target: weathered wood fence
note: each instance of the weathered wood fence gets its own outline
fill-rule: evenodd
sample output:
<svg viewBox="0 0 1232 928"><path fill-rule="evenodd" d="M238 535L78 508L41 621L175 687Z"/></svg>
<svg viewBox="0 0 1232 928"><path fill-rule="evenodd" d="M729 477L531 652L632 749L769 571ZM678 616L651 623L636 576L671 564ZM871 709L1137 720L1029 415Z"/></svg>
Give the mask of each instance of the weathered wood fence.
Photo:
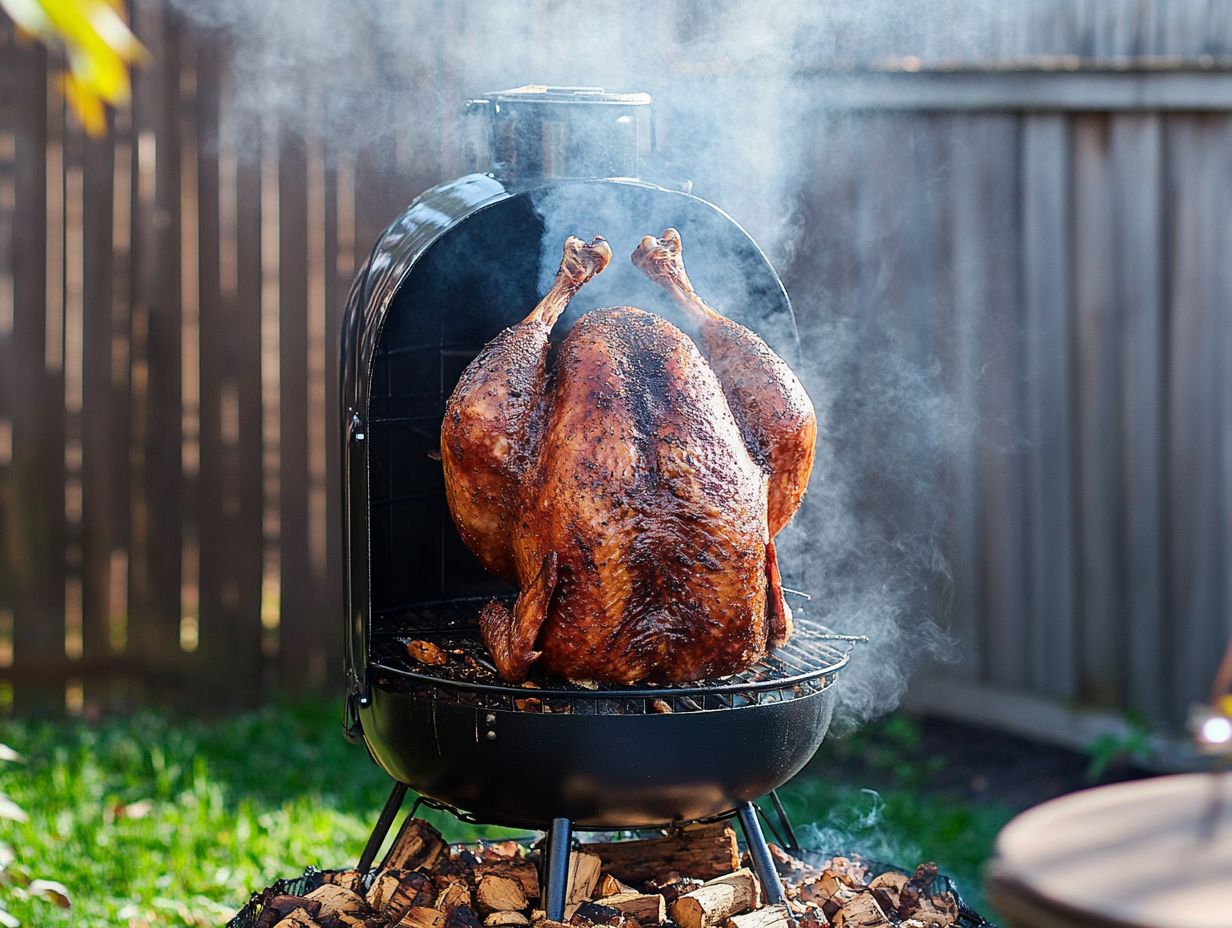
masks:
<svg viewBox="0 0 1232 928"><path fill-rule="evenodd" d="M809 73L819 141L800 173L804 244L784 268L789 290L821 287L826 305L800 308L805 352L824 350L822 313L855 318L892 311L976 429L945 483L954 496L943 532L953 577L943 600L968 659L917 688L920 703L991 720L1031 717L1039 730L1066 723L1056 706L1132 709L1173 728L1206 685L1232 620L1232 15L1229 3L1007 3L992 5L979 41L945 41L949 11L924 13L918 30L869 40L853 32L843 64L878 62L873 70ZM303 135L238 139L225 48L217 36L197 34L153 1L135 6L135 26L155 62L137 74L135 101L105 140L86 139L67 118L45 54L0 30L0 703L10 712L62 705L75 712L152 697L224 704L251 702L274 687L333 687L339 678L339 545L334 395L338 318L353 270L388 219L417 191L463 170L456 103L477 89L461 74L445 74L457 91L418 101L417 118L443 127L429 147ZM521 38L530 48L547 33L532 20Z"/></svg>

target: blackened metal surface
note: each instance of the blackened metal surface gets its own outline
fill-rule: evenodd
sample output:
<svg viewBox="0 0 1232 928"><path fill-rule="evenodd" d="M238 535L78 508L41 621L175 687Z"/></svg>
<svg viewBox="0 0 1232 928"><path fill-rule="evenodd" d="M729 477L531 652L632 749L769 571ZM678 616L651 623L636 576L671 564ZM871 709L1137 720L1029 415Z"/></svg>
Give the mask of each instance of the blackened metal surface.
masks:
<svg viewBox="0 0 1232 928"><path fill-rule="evenodd" d="M383 681L383 686L425 693L431 691L449 702L487 700L482 704L512 708L518 703L522 711L549 712L565 704L573 711L612 714L640 714L671 711L705 711L712 708L729 708L794 698L826 685L848 663L852 638L836 635L813 621L801 618L790 642L768 653L752 666L729 676L683 684L588 684L565 681L538 673L534 665L525 684L510 684L500 677L473 623L461 623L449 628L432 628L405 619L397 625L383 627L373 638L370 667ZM412 641L428 642L436 647L435 656L444 663L425 663L411 657L407 644ZM589 702L602 702L602 709L584 705Z"/></svg>
<svg viewBox="0 0 1232 928"><path fill-rule="evenodd" d="M357 707L367 699L372 619L424 602L507 593L509 588L487 574L461 542L447 511L439 462L439 427L446 401L462 370L494 334L525 316L549 284L566 234L605 234L618 256L610 268L585 288L556 328L561 337L584 311L604 305L637 305L680 323L676 309L627 259L642 236L674 225L684 235L692 279L709 302L754 328L789 361L797 354L794 318L783 286L759 248L729 216L705 200L644 183L621 180L567 181L513 189L485 175L471 175L424 193L386 231L354 281L344 319L341 365L348 694Z"/></svg>
<svg viewBox="0 0 1232 928"><path fill-rule="evenodd" d="M360 711L365 737L372 756L390 775L432 798L464 810L483 822L519 827L542 827L556 817L569 817L579 829L653 827L721 815L782 785L803 767L820 746L833 714L834 686L827 686L786 701L701 712L633 714L534 713L450 702L384 687L377 677L370 706Z"/></svg>

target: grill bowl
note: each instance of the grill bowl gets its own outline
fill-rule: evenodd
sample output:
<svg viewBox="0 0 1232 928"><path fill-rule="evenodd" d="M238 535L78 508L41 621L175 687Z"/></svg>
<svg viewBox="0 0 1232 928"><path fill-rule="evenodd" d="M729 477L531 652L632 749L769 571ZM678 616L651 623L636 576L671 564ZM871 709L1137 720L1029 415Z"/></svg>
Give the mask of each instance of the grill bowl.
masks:
<svg viewBox="0 0 1232 928"><path fill-rule="evenodd" d="M473 628L379 636L374 643L372 703L359 712L369 753L390 775L428 797L489 823L536 828L558 816L573 819L575 827L601 829L657 827L721 815L782 785L804 766L820 746L833 714L835 677L848 660L840 638L803 619L792 641L733 678L681 686L586 687L543 680L530 689L505 683L494 673ZM405 656L408 637L431 639L451 657L445 667L417 665Z"/></svg>

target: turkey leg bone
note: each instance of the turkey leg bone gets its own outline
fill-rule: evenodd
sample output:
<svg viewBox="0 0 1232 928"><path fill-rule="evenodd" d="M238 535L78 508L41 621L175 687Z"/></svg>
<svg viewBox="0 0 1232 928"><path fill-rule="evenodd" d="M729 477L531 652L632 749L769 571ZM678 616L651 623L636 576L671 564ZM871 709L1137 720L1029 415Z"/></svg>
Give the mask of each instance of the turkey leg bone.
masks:
<svg viewBox="0 0 1232 928"><path fill-rule="evenodd" d="M751 454L768 475L768 524L767 577L771 595L767 597L772 643L783 644L791 634L791 615L782 594L781 581L773 539L799 508L813 467L817 428L814 408L801 383L788 366L758 335L709 307L695 291L683 264L681 236L670 227L660 239L646 235L632 255L633 262L668 293L699 329L703 350L716 374Z"/></svg>
<svg viewBox="0 0 1232 928"><path fill-rule="evenodd" d="M484 637L499 666L523 675L538 655L532 647L556 582L555 559L549 555L528 570L520 570L515 561L512 539L516 523L516 489L534 456L535 421L545 390L550 331L578 290L611 261L611 248L599 235L588 245L572 235L565 240L559 272L547 294L521 322L500 332L465 369L447 405L442 426L442 463L449 506L462 539L489 571L520 584L523 592L513 613L496 603L489 604L480 620Z"/></svg>

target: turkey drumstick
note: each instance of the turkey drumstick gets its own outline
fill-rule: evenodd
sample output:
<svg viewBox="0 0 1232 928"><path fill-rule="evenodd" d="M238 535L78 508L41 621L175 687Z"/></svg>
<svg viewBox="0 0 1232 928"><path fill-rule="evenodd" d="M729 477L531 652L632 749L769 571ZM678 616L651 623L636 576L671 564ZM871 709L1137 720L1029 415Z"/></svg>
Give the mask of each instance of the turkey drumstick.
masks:
<svg viewBox="0 0 1232 928"><path fill-rule="evenodd" d="M632 256L633 262L666 291L700 330L703 350L717 375L751 453L769 476L769 531L772 538L785 526L800 506L814 463L817 424L813 405L802 384L783 359L756 334L708 306L694 290L684 266L680 234L671 227L659 239L646 235Z"/></svg>
<svg viewBox="0 0 1232 928"><path fill-rule="evenodd" d="M572 236L565 241L560 268L548 293L521 322L506 329L489 342L462 375L448 403L441 435L441 451L448 503L463 540L489 571L510 580L517 580L511 534L514 525L515 489L533 455L535 409L545 394L550 330L583 284L607 267L612 254L608 243L597 235L589 245Z"/></svg>

